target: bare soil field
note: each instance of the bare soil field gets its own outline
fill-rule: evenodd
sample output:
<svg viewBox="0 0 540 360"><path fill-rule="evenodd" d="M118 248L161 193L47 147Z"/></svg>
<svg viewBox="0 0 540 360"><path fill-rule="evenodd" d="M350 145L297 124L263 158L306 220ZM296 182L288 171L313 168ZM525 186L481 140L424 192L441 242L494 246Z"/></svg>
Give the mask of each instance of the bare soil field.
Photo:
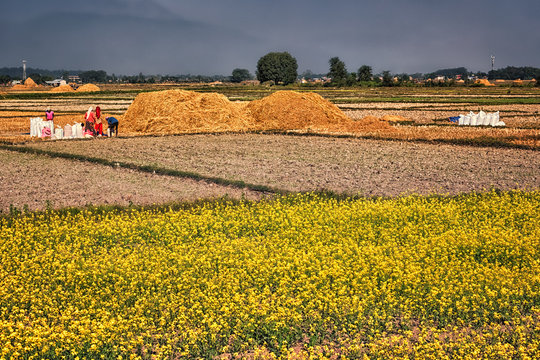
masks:
<svg viewBox="0 0 540 360"><path fill-rule="evenodd" d="M124 161L140 165L147 165L192 172L206 176L217 176L231 180L241 180L248 183L265 185L291 191L331 190L339 193L390 196L413 193L424 194L440 193L445 194L485 190L493 187L499 189L521 189L540 188L540 152L534 150L486 148L440 144L426 144L394 141L300 136L243 134L226 134L222 135L196 135L103 139L85 141L41 142L27 145L41 149L103 158L113 161Z"/></svg>
<svg viewBox="0 0 540 360"><path fill-rule="evenodd" d="M41 210L47 207L59 208L77 206L92 205L146 205L220 197L226 196L238 199L243 197L254 200L262 197L261 193L189 179L167 176L156 175L129 170L36 155L0 150L0 162L7 165L0 167L0 212L8 212L11 205L21 210L26 205L29 210Z"/></svg>

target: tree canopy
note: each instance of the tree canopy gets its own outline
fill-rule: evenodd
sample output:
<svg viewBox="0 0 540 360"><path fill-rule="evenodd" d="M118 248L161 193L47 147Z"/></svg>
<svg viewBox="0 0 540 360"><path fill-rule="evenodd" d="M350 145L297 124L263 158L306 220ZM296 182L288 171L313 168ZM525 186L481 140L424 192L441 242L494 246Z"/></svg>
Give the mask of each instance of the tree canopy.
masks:
<svg viewBox="0 0 540 360"><path fill-rule="evenodd" d="M540 69L533 67L518 67L508 66L508 67L500 69L489 71L488 76L489 79L495 79L514 80L518 79L525 80L529 80L533 78L539 80L540 74Z"/></svg>
<svg viewBox="0 0 540 360"><path fill-rule="evenodd" d="M328 74L328 75L332 80L332 82L342 82L347 79L347 72L346 67L344 62L339 59L339 57L334 57L329 60L329 62L330 70Z"/></svg>
<svg viewBox="0 0 540 360"><path fill-rule="evenodd" d="M251 80L252 76L249 71L250 70L237 68L232 71L231 81L237 83L247 80Z"/></svg>
<svg viewBox="0 0 540 360"><path fill-rule="evenodd" d="M287 52L270 52L259 59L257 66L257 79L262 82L270 81L274 81L275 85L281 83L285 85L295 82L298 76L297 71L298 67L297 60Z"/></svg>
<svg viewBox="0 0 540 360"><path fill-rule="evenodd" d="M365 65L363 65L359 68L358 73L358 80L361 81L368 82L366 81L371 81L373 76L371 66Z"/></svg>

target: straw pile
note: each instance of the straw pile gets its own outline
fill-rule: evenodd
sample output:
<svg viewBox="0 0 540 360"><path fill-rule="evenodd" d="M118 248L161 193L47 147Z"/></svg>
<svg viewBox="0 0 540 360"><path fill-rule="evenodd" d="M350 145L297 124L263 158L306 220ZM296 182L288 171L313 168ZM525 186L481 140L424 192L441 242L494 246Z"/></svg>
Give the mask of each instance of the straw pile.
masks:
<svg viewBox="0 0 540 360"><path fill-rule="evenodd" d="M126 112L122 123L123 131L142 133L165 134L203 132L242 131L249 129L252 121L241 105L230 102L224 95L215 93L199 93L181 90L168 90L162 91L138 94Z"/></svg>
<svg viewBox="0 0 540 360"><path fill-rule="evenodd" d="M394 121L392 122L401 121L407 121L408 119L402 116L396 115L384 115L381 119L381 120L386 121Z"/></svg>
<svg viewBox="0 0 540 360"><path fill-rule="evenodd" d="M82 92L94 92L101 91L99 87L93 84L86 84L81 86L75 91Z"/></svg>
<svg viewBox="0 0 540 360"><path fill-rule="evenodd" d="M16 84L12 86L11 90L28 90L28 89L25 85L21 84Z"/></svg>
<svg viewBox="0 0 540 360"><path fill-rule="evenodd" d="M257 126L262 129L288 130L307 129L326 127L330 125L341 125L348 124L353 121L345 115L339 108L319 95L314 93L300 93L292 91L278 91L262 99L250 102L247 107Z"/></svg>
<svg viewBox="0 0 540 360"><path fill-rule="evenodd" d="M333 133L361 133L393 129L390 125L377 118L370 117L355 121L346 116L337 106L315 93L300 93L292 91L278 91L262 99L250 102L246 107L252 116L257 128L263 130L304 130Z"/></svg>
<svg viewBox="0 0 540 360"><path fill-rule="evenodd" d="M25 80L24 84L27 88L31 88L38 87L38 85L29 77Z"/></svg>
<svg viewBox="0 0 540 360"><path fill-rule="evenodd" d="M71 86L66 84L67 85L61 85L57 87L52 88L50 91L51 92L71 92L75 91Z"/></svg>
<svg viewBox="0 0 540 360"><path fill-rule="evenodd" d="M491 83L486 79L479 79L474 83L478 84L482 84L486 86L493 86L495 85Z"/></svg>
<svg viewBox="0 0 540 360"><path fill-rule="evenodd" d="M262 130L281 130L310 131L328 133L362 133L395 129L386 122L374 117L369 117L356 121L349 118L336 106L315 93L301 93L290 91L279 91L260 100L256 100L245 105L230 102L224 95L216 93L199 93L181 90L166 90L139 94L127 110L121 125L123 132L161 134Z"/></svg>

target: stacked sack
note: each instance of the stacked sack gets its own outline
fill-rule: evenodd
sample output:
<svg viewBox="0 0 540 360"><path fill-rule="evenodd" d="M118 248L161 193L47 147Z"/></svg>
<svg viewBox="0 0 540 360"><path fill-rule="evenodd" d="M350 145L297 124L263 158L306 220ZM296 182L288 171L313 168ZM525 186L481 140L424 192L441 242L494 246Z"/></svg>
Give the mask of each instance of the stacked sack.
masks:
<svg viewBox="0 0 540 360"><path fill-rule="evenodd" d="M30 121L30 136L33 137L43 137L44 134L48 134L49 137L54 131L54 124L52 120L50 121L44 121L43 118L37 117L35 118L31 118Z"/></svg>
<svg viewBox="0 0 540 360"><path fill-rule="evenodd" d="M67 124L64 128L58 126L55 130L53 121L44 121L41 117L30 118L30 137L38 137L42 138L49 137L52 139L62 139L79 138L83 138L83 123L76 123L72 125Z"/></svg>
<svg viewBox="0 0 540 360"><path fill-rule="evenodd" d="M500 121L500 116L498 111L494 113L485 113L484 111L480 111L477 115L471 111L468 115L459 115L458 125L463 126L491 126L496 127L505 126L505 123L502 121Z"/></svg>

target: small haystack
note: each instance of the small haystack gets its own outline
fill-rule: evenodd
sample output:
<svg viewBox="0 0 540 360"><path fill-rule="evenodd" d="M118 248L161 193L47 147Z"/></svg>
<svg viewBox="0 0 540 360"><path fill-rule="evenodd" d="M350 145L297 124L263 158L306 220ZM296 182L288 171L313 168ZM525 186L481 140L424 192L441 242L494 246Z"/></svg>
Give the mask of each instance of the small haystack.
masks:
<svg viewBox="0 0 540 360"><path fill-rule="evenodd" d="M181 90L166 90L139 94L135 99L126 112L122 123L123 131L141 133L164 134L206 132L244 131L250 128L252 122L241 105L230 102L224 95L216 93L199 93Z"/></svg>
<svg viewBox="0 0 540 360"><path fill-rule="evenodd" d="M81 86L75 91L80 92L96 92L101 91L99 87L93 84L86 84Z"/></svg>
<svg viewBox="0 0 540 360"><path fill-rule="evenodd" d="M61 85L57 87L52 88L50 91L51 92L71 92L75 91L71 86L66 84L67 85Z"/></svg>
<svg viewBox="0 0 540 360"><path fill-rule="evenodd" d="M25 86L27 87L25 88L34 88L39 86L29 77L25 80L24 85Z"/></svg>
<svg viewBox="0 0 540 360"><path fill-rule="evenodd" d="M21 84L16 84L11 87L11 90L26 90L28 89L25 85Z"/></svg>
<svg viewBox="0 0 540 360"><path fill-rule="evenodd" d="M485 86L494 86L494 84L490 83L489 80L485 79L477 79L475 83L477 84L481 84Z"/></svg>

